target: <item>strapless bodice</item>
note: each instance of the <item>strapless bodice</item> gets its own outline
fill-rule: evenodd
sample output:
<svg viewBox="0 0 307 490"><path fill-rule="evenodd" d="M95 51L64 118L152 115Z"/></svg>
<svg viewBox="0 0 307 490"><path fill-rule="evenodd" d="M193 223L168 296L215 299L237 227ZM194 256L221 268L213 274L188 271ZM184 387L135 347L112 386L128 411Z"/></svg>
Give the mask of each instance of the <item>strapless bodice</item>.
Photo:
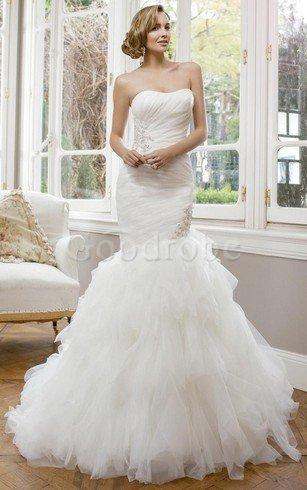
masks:
<svg viewBox="0 0 307 490"><path fill-rule="evenodd" d="M134 138L132 148L143 154L150 152L154 149L168 146L174 144L187 136L194 100L194 96L192 90L188 88L185 88L170 92L163 92L151 90L142 90L132 99L131 108L133 114L134 128Z"/></svg>
<svg viewBox="0 0 307 490"><path fill-rule="evenodd" d="M192 210L194 184L193 173L188 154L184 153L171 159L169 163L156 170L147 165L141 165L133 167L123 163L120 168L117 181L116 202L122 251L145 242L158 233L161 239L170 237L188 231ZM134 123L134 139L132 147L142 154L146 154L155 149L170 146L186 137L189 127L194 99L191 89L181 89L173 92L162 92L150 90L141 91L133 98L131 106Z"/></svg>

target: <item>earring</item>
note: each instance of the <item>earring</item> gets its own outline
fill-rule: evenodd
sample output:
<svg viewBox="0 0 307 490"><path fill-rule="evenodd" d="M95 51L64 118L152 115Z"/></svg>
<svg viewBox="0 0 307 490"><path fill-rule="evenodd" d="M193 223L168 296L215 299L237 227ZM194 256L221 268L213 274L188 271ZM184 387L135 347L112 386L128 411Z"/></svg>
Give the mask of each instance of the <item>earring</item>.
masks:
<svg viewBox="0 0 307 490"><path fill-rule="evenodd" d="M145 46L143 46L142 50L142 54L140 58L141 58L140 62L140 66L143 64L144 60L145 50Z"/></svg>

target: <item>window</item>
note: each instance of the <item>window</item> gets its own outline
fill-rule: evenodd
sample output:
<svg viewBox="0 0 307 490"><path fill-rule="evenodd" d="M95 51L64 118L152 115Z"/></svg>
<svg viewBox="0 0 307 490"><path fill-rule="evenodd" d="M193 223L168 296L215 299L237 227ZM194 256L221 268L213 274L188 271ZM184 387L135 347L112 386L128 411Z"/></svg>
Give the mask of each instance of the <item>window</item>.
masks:
<svg viewBox="0 0 307 490"><path fill-rule="evenodd" d="M218 213L225 218L244 219L244 206L240 197L240 188L243 184L240 169L244 149L239 138L240 132L240 97L241 75L241 0L214 2L201 2L197 0L191 0L191 59L199 63L202 67L204 88L208 120L208 138L205 147L194 150L191 155L191 160L194 170L196 189L197 216L216 217Z"/></svg>
<svg viewBox="0 0 307 490"><path fill-rule="evenodd" d="M268 210L268 221L290 223L307 224L307 88L306 84L307 70L307 5L305 0L277 0L270 10L270 33L272 54L270 58L269 75L270 79L269 88L269 114L273 115L269 122L269 137L268 159L269 163L268 176L270 199Z"/></svg>
<svg viewBox="0 0 307 490"><path fill-rule="evenodd" d="M110 211L110 202L109 195L112 154L106 144L110 120L110 100L109 81L110 61L109 38L110 26L109 13L109 0L62 0L58 2L38 0L32 13L33 27L31 46L31 56L34 66L33 72L30 76L29 89L33 96L29 109L31 113L32 138L29 150L29 158L31 165L29 182L32 188L45 192L49 192L68 199L73 210L100 211ZM32 64L28 58L28 67Z"/></svg>

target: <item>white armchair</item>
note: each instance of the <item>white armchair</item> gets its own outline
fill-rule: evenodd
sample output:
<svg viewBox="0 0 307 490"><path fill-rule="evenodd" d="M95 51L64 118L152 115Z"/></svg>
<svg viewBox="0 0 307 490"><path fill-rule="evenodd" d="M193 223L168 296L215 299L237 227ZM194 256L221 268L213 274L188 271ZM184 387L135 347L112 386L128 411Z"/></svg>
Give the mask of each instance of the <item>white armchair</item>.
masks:
<svg viewBox="0 0 307 490"><path fill-rule="evenodd" d="M58 334L57 321L66 316L69 321L76 309L79 296L78 265L77 260L78 252L84 249L84 240L81 235L69 235L68 222L69 209L67 200L57 198L51 195L34 191L23 191L25 197L31 204L38 221L45 232L51 245L53 246L57 263L57 267L45 264L31 262L9 263L0 261L0 322L23 322L36 321L41 322L52 321L55 334ZM6 194L11 191L0 191L0 199Z"/></svg>

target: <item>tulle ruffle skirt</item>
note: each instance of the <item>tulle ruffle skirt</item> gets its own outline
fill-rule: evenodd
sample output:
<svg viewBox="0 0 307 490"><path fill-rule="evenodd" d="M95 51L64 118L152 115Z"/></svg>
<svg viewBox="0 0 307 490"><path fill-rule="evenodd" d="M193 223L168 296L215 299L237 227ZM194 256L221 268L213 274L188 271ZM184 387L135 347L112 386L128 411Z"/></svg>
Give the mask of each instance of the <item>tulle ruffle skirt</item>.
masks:
<svg viewBox="0 0 307 490"><path fill-rule="evenodd" d="M185 476L202 479L208 474L226 467L230 478L243 479L245 462L275 464L283 455L269 443L274 440L280 449L297 462L300 458L297 443L288 422L297 413L298 405L292 398L293 389L288 380L283 362L247 318L242 309L232 298L238 279L221 264L211 251L212 240L192 228L187 236L174 241L170 259L168 241L162 242L160 256L140 253L131 260L119 251L99 264L92 274L92 281L82 297L70 324L57 335L58 351L49 356L46 362L28 369L19 406L8 408L5 432L14 434L13 441L31 466L75 467L97 479L126 475L128 479L161 484Z"/></svg>

